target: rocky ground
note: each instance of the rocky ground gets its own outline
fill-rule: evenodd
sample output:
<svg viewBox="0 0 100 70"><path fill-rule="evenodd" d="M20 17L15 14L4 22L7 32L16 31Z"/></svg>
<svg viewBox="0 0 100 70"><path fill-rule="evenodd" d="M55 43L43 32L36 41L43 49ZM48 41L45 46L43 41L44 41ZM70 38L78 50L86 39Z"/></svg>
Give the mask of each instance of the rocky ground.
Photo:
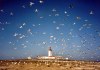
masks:
<svg viewBox="0 0 100 70"><path fill-rule="evenodd" d="M0 63L0 70L100 70L100 62L94 62L80 61L53 61L49 60L51 61L45 60L1 60Z"/></svg>

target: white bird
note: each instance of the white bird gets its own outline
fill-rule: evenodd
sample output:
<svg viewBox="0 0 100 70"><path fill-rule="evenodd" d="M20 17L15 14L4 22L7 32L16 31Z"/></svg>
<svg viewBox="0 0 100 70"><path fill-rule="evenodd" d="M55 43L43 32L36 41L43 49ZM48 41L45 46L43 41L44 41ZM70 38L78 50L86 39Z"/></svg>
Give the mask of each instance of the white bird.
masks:
<svg viewBox="0 0 100 70"><path fill-rule="evenodd" d="M30 2L30 6L34 5L34 3L32 2Z"/></svg>
<svg viewBox="0 0 100 70"><path fill-rule="evenodd" d="M35 12L38 12L38 9L35 9Z"/></svg>
<svg viewBox="0 0 100 70"><path fill-rule="evenodd" d="M42 2L44 1L40 0L39 3L44 3Z"/></svg>
<svg viewBox="0 0 100 70"><path fill-rule="evenodd" d="M94 15L93 11L90 11L91 16L93 13Z"/></svg>

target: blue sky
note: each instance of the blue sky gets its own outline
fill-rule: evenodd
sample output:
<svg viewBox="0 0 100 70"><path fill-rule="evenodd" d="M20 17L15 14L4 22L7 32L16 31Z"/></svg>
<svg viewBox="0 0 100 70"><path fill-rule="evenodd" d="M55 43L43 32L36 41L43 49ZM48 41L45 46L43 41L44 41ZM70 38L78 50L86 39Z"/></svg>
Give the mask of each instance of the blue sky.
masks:
<svg viewBox="0 0 100 70"><path fill-rule="evenodd" d="M100 8L100 4L99 0L19 0L21 1L15 0L1 0L0 3L0 59L14 59L25 58L29 56L34 57L38 56L38 55L42 56L47 55L47 53L48 47L52 47L54 54L54 56L58 55L72 59L77 60L92 60L99 61L100 55L100 29L99 25L100 27L99 21L100 23Z"/></svg>

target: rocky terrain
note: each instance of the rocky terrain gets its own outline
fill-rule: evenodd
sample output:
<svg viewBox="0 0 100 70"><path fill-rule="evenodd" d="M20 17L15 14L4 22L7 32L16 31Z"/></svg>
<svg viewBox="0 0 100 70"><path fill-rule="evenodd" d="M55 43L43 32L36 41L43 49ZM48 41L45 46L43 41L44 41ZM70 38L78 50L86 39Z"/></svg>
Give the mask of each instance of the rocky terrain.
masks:
<svg viewBox="0 0 100 70"><path fill-rule="evenodd" d="M100 62L96 62L82 61L65 61L51 60L0 60L0 70L100 70Z"/></svg>

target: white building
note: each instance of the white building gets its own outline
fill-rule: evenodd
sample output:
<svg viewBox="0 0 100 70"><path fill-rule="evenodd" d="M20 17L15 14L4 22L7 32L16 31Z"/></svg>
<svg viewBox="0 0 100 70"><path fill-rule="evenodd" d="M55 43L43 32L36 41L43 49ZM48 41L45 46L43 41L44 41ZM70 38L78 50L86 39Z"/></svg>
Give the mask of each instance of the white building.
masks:
<svg viewBox="0 0 100 70"><path fill-rule="evenodd" d="M53 56L53 53L51 47L49 47L48 52L48 56L39 56L36 58L41 59L65 59L61 56ZM68 59L68 58L67 57L67 59Z"/></svg>
<svg viewBox="0 0 100 70"><path fill-rule="evenodd" d="M27 57L28 60L29 58L29 60L33 58L29 57L31 56Z"/></svg>
<svg viewBox="0 0 100 70"><path fill-rule="evenodd" d="M52 55L52 51L51 46L48 50L48 57L51 57Z"/></svg>

